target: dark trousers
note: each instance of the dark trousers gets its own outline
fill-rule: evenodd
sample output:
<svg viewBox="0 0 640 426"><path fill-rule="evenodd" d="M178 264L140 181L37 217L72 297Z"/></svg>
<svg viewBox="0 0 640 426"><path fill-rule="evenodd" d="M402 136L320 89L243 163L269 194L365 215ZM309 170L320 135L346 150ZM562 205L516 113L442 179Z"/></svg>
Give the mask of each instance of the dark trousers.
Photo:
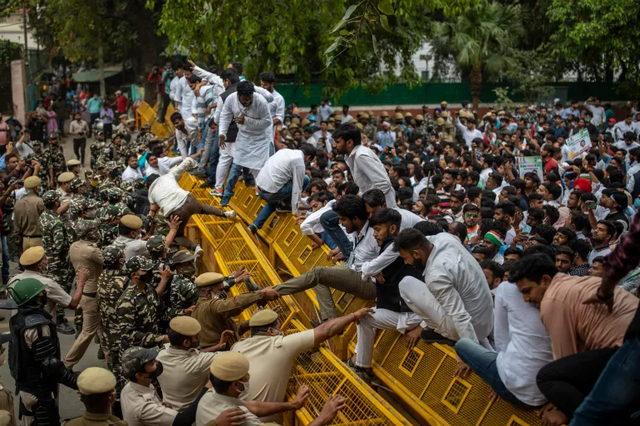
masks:
<svg viewBox="0 0 640 426"><path fill-rule="evenodd" d="M85 159L86 143L86 138L74 138L73 141L73 145L74 153L79 161L80 161L82 166L84 166Z"/></svg>
<svg viewBox="0 0 640 426"><path fill-rule="evenodd" d="M93 126L95 122L99 117L99 113L90 113L90 119L88 136L90 137L92 136Z"/></svg>
<svg viewBox="0 0 640 426"><path fill-rule="evenodd" d="M168 217L176 215L180 218L181 223L174 241L178 244L185 247L189 250L193 251L196 247L196 244L189 240L184 234L184 230L192 215L197 214L205 214L223 216L223 212L219 209L212 206L199 203L193 195L189 194L184 204L169 214Z"/></svg>
<svg viewBox="0 0 640 426"><path fill-rule="evenodd" d="M161 97L162 103L162 105L158 107L160 108L157 121L160 123L164 123L165 119L166 112L171 101L169 94L163 93Z"/></svg>
<svg viewBox="0 0 640 426"><path fill-rule="evenodd" d="M575 411L591 391L610 358L614 355L618 348L606 348L597 350L592 350L561 358L544 366L537 375L537 384L540 390L550 402L554 404L567 417L572 418Z"/></svg>
<svg viewBox="0 0 640 426"><path fill-rule="evenodd" d="M112 131L113 127L112 123L103 123L103 127L104 137L105 140L111 140L112 138Z"/></svg>
<svg viewBox="0 0 640 426"><path fill-rule="evenodd" d="M64 134L64 127L65 119L64 117L56 116L56 120L58 129L63 136Z"/></svg>
<svg viewBox="0 0 640 426"><path fill-rule="evenodd" d="M203 397L207 390L207 388L203 388L203 389L196 399L176 416L171 426L190 426L194 424L196 419L197 408L200 400Z"/></svg>

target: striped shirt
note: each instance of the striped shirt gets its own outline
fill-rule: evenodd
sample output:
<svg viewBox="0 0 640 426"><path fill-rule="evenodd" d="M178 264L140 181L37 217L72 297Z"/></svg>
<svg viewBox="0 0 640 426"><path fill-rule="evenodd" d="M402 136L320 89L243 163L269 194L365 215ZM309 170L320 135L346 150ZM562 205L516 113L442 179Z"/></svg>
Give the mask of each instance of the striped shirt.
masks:
<svg viewBox="0 0 640 426"><path fill-rule="evenodd" d="M208 107L215 102L215 97L213 87L212 85L205 85L199 89L199 94L196 98L196 109L195 113L197 116L198 123L198 127L201 131L204 127L205 123L205 116L207 107Z"/></svg>

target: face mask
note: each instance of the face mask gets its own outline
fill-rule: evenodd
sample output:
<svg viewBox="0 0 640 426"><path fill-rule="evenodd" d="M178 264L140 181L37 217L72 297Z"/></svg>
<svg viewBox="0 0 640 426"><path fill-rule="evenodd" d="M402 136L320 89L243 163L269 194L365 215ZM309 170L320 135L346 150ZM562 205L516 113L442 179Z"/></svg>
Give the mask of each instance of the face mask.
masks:
<svg viewBox="0 0 640 426"><path fill-rule="evenodd" d="M198 348L200 343L200 339L199 338L194 341L191 341L190 346L190 348Z"/></svg>
<svg viewBox="0 0 640 426"><path fill-rule="evenodd" d="M162 374L163 370L163 364L159 361L157 361L156 370L153 372L148 374L149 379L152 380L156 379Z"/></svg>
<svg viewBox="0 0 640 426"><path fill-rule="evenodd" d="M250 381L245 382L239 381L238 383L242 384L243 388L242 392L241 390L240 393L239 398L242 399L242 397L247 395L250 389Z"/></svg>
<svg viewBox="0 0 640 426"><path fill-rule="evenodd" d="M190 263L191 264L186 264L180 267L183 276L189 277L193 276L196 272L196 268L194 264Z"/></svg>
<svg viewBox="0 0 640 426"><path fill-rule="evenodd" d="M39 302L41 306L41 307L45 307L47 304L48 299L47 296L46 291L43 296L40 299L39 297Z"/></svg>
<svg viewBox="0 0 640 426"><path fill-rule="evenodd" d="M153 279L153 275L152 271L147 271L145 274L139 277L139 280L145 283L150 284Z"/></svg>

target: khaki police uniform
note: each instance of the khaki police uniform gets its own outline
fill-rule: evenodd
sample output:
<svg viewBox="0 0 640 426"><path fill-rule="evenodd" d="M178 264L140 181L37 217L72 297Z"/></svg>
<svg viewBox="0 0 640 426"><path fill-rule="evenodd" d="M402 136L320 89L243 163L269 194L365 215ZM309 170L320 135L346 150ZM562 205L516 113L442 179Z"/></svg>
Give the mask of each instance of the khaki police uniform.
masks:
<svg viewBox="0 0 640 426"><path fill-rule="evenodd" d="M226 410L231 409L240 408L245 414L244 426L256 426L264 424L256 416L247 409L245 403L240 399L221 394L219 394L212 388L202 397L198 405L195 426L204 426L211 421L215 419ZM246 376L249 371L249 362L245 356L235 352L225 352L221 354L211 363L210 372L213 376L221 380L231 382L237 381Z"/></svg>
<svg viewBox="0 0 640 426"><path fill-rule="evenodd" d="M196 399L209 380L211 362L218 356L218 352L207 353L201 352L194 348L187 349L168 346L158 354L157 359L163 366L163 372L158 378L162 391L164 404L178 411L182 411ZM201 326L195 318L184 316L178 316L171 320L169 327L176 332L187 337L197 336L200 332Z"/></svg>
<svg viewBox="0 0 640 426"><path fill-rule="evenodd" d="M314 348L314 330L307 330L302 332L284 336L277 336L257 335L242 340L233 345L231 351L242 353L250 362L250 378L251 385L248 393L242 399L249 401L253 400L265 402L284 402L291 369L295 360L299 354ZM257 312L250 321L250 327L270 325L277 320L277 315L274 311L268 309ZM282 414L277 414L272 416L261 418L262 421L282 421Z"/></svg>
<svg viewBox="0 0 640 426"><path fill-rule="evenodd" d="M205 349L218 343L222 333L226 330L230 330L234 331L235 336L228 341L230 345L234 343L239 339L238 328L233 319L248 307L262 299L262 295L258 292L244 293L244 294L228 299L222 299L216 296L210 299L199 299L191 315L193 318L197 319L202 327L200 334L200 346ZM223 282L224 276L220 274L210 272L202 274L196 278L196 285L200 288L214 285Z"/></svg>
<svg viewBox="0 0 640 426"><path fill-rule="evenodd" d="M84 370L79 376L77 382L79 392L84 395L88 395L106 393L115 389L116 381L115 376L108 370L98 367L91 367ZM127 422L122 420L117 417L110 414L101 414L85 412L83 416L67 421L64 426L127 426Z"/></svg>

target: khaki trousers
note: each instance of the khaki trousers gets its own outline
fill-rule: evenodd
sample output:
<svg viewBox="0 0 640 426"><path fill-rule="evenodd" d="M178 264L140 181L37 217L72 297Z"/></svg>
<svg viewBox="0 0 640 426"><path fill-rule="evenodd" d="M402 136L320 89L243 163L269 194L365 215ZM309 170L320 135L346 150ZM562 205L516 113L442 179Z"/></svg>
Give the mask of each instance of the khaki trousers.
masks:
<svg viewBox="0 0 640 426"><path fill-rule="evenodd" d="M22 237L22 248L23 252L30 248L38 246L42 246L42 238L38 237Z"/></svg>
<svg viewBox="0 0 640 426"><path fill-rule="evenodd" d="M375 300L377 295L375 284L370 278L363 281L361 272L356 272L350 269L345 264L332 267L318 267L298 277L289 280L273 288L282 295L288 295L298 293L313 288L316 294L320 308L321 318L323 321L331 318L336 317L335 307L331 293L330 287L353 295L361 299L368 300Z"/></svg>
<svg viewBox="0 0 640 426"><path fill-rule="evenodd" d="M83 320L82 331L63 360L63 362L67 368L71 368L78 363L86 351L96 333L102 338L102 327L100 314L99 314L97 298L83 295L79 305L82 309L83 313Z"/></svg>

